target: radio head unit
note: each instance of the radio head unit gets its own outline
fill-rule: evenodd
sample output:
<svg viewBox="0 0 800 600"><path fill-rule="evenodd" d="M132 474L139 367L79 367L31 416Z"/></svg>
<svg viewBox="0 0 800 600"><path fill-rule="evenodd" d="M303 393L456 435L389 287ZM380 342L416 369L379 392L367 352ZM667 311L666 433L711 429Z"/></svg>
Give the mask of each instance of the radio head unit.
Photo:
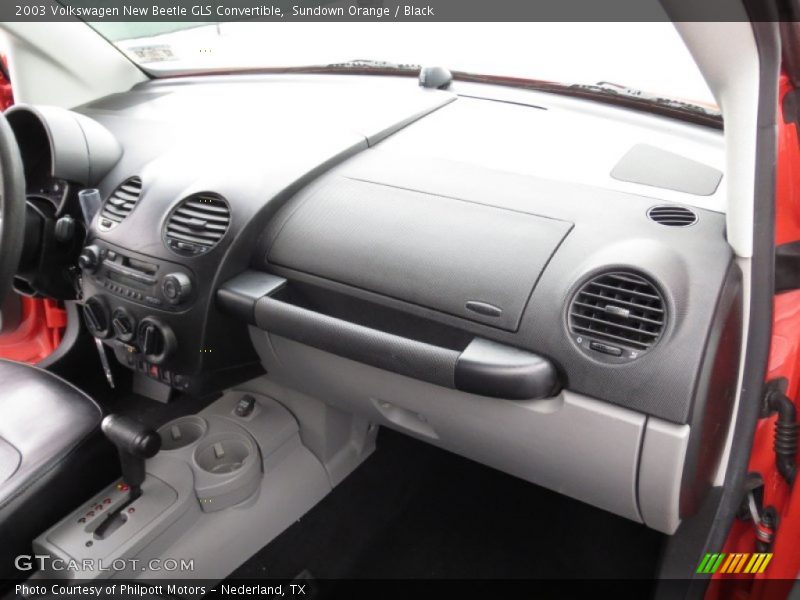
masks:
<svg viewBox="0 0 800 600"><path fill-rule="evenodd" d="M167 311L184 311L191 303L195 296L192 273L184 266L164 261L152 262L131 256L100 241L96 241L84 248L79 258L79 262L84 278L88 278L98 288L135 303Z"/></svg>

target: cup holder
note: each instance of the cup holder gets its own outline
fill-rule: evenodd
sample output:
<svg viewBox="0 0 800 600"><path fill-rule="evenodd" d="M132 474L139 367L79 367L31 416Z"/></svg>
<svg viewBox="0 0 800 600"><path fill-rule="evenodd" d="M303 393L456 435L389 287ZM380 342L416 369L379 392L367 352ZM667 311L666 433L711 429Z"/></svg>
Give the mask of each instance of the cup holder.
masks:
<svg viewBox="0 0 800 600"><path fill-rule="evenodd" d="M242 436L231 434L223 434L206 440L195 452L195 463L203 470L209 473L217 475L232 473L242 468L245 462L254 451L249 442Z"/></svg>
<svg viewBox="0 0 800 600"><path fill-rule="evenodd" d="M165 424L158 431L162 441L162 449L167 452L176 451L176 456L188 462L193 475L195 494L202 512L220 511L247 500L258 490L262 480L262 463L258 445L249 432L231 419L212 414L204 417L194 415L181 417Z"/></svg>
<svg viewBox="0 0 800 600"><path fill-rule="evenodd" d="M204 436L207 430L207 423L203 418L195 416L185 416L169 422L161 427L158 431L162 441L162 450L168 451L181 449L190 445L196 442Z"/></svg>

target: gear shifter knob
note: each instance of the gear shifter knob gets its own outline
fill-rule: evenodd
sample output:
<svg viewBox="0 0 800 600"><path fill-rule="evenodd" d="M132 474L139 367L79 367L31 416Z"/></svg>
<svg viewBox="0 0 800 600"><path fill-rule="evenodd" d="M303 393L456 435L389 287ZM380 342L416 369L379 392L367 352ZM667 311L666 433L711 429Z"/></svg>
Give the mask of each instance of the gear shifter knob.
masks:
<svg viewBox="0 0 800 600"><path fill-rule="evenodd" d="M157 433L132 419L121 415L109 414L103 420L101 426L103 432L108 438L119 449L135 456L145 459L153 457L160 450L161 438Z"/></svg>
<svg viewBox="0 0 800 600"><path fill-rule="evenodd" d="M123 480L130 486L130 498L134 499L141 495L141 486L145 478L145 459L155 456L161 448L161 438L156 432L128 417L113 414L105 417L102 422L101 429L106 436L117 448L119 452Z"/></svg>

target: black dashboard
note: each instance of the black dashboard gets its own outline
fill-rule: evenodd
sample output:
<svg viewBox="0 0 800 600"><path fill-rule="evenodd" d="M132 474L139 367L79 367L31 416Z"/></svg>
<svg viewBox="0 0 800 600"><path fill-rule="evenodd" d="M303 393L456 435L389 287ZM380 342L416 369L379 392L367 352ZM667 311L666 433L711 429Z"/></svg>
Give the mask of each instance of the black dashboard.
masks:
<svg viewBox="0 0 800 600"><path fill-rule="evenodd" d="M252 335L259 330L412 379L482 397L520 401L550 398L565 390L677 426L688 425L693 433L685 451L681 512L690 513L707 484L723 443L734 396L741 331L741 275L725 238L725 215L693 203L693 184L681 175L700 172L711 187L694 195L713 194L722 175L712 167L644 144L607 158L619 178L635 183L624 188L534 175L496 161L516 133L506 129L510 118L523 124L566 109L415 87L407 79L322 76L272 77L243 76L154 81L69 111L81 123L92 122L99 140L85 152L92 167L85 175L57 115L21 106L12 124L22 147L30 194L53 195L55 186L97 187L103 202L81 241L78 294L89 330L113 349L120 363L178 390L197 392L241 382L262 372L264 361ZM698 126L674 123L679 135L718 136ZM660 188L684 193L685 203L664 198ZM669 120L646 116L661 128ZM578 143L579 130L563 130Z"/></svg>

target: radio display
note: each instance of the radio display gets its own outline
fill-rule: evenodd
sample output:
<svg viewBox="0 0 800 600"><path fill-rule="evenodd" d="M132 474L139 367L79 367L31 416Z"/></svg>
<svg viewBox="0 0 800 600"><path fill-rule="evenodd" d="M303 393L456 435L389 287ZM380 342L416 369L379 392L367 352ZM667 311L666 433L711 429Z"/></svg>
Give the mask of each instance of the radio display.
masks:
<svg viewBox="0 0 800 600"><path fill-rule="evenodd" d="M121 273L111 270L107 270L105 275L109 279L129 287L144 291L149 291L150 287L146 284L136 280Z"/></svg>

